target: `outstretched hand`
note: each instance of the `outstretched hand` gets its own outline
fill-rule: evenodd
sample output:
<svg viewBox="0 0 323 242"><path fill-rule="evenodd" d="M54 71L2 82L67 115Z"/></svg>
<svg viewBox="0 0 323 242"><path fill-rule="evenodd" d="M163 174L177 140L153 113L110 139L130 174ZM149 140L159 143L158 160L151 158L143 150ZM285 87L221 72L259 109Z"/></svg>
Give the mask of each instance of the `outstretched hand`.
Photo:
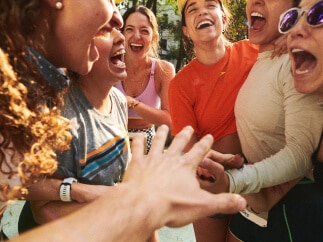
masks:
<svg viewBox="0 0 323 242"><path fill-rule="evenodd" d="M214 195L206 191L201 189L198 181L196 177L196 170L198 166L212 146L213 140L212 136L208 135L204 137L197 143L184 155L183 150L193 134L193 130L190 126L185 128L174 138L172 143L168 149L164 151L164 147L169 130L167 126L163 125L158 128L149 153L146 157L144 154L143 137L135 137L132 143L132 160L126 173L123 182L126 183L132 183L131 186L138 188L137 192L141 193L142 201L147 203L153 211L150 220L156 222L156 229L165 225L172 227L178 227L189 223L197 219L218 213L222 213L226 214L235 213L241 210L246 206L246 202L241 196L233 194L224 194Z"/></svg>

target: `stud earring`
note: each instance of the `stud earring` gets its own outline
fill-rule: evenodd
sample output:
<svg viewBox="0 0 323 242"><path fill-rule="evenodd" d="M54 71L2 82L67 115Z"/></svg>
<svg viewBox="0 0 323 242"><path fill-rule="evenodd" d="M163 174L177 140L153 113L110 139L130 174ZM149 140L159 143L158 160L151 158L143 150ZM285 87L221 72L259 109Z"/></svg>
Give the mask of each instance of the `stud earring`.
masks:
<svg viewBox="0 0 323 242"><path fill-rule="evenodd" d="M57 10L61 10L63 7L63 6L62 2L58 1L59 2L56 2L55 6Z"/></svg>

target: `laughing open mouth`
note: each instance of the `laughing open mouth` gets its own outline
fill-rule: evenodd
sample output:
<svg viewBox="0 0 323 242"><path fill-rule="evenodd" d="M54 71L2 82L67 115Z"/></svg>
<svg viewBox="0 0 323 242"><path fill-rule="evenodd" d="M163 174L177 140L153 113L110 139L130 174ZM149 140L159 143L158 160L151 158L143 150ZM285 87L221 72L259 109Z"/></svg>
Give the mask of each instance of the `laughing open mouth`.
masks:
<svg viewBox="0 0 323 242"><path fill-rule="evenodd" d="M119 51L113 55L110 59L112 63L118 66L122 67L126 64L124 62L124 58L125 50L120 50L122 51Z"/></svg>
<svg viewBox="0 0 323 242"><path fill-rule="evenodd" d="M213 23L212 22L208 20L205 20L201 22L195 27L200 30L201 29L209 27L213 25Z"/></svg>
<svg viewBox="0 0 323 242"><path fill-rule="evenodd" d="M252 12L254 13L251 13L251 20L250 29L257 30L261 30L265 24L266 22L266 20L262 14L256 12Z"/></svg>
<svg viewBox="0 0 323 242"><path fill-rule="evenodd" d="M295 74L302 74L307 73L315 68L317 61L316 57L310 53L301 49L293 49L292 51L294 62L295 60Z"/></svg>
<svg viewBox="0 0 323 242"><path fill-rule="evenodd" d="M143 45L142 44L138 44L132 43L131 42L130 47L134 52L141 51L143 49Z"/></svg>

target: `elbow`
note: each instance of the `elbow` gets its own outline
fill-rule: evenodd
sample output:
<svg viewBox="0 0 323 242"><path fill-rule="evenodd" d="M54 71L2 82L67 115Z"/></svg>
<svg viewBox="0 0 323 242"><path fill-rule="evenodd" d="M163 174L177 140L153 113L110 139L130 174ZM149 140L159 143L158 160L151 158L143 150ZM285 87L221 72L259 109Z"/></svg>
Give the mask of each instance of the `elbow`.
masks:
<svg viewBox="0 0 323 242"><path fill-rule="evenodd" d="M31 203L31 207L33 216L34 219L37 224L44 224L54 220L58 217L54 216L55 213L51 212L51 210L48 205L49 204L46 204L39 206Z"/></svg>

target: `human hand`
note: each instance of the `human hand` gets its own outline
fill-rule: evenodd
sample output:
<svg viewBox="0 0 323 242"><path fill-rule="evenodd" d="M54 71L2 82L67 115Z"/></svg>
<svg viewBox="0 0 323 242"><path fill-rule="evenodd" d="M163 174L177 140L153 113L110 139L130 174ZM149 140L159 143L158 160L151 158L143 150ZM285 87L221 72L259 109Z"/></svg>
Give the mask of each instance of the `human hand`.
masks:
<svg viewBox="0 0 323 242"><path fill-rule="evenodd" d="M214 140L211 135L205 136L197 143L184 155L183 150L193 134L193 130L190 126L185 128L174 138L172 143L168 149L164 151L165 144L169 130L167 126L163 125L158 129L153 141L149 154L144 156L143 137L139 136L135 137L132 143L132 160L126 172L123 183L129 183L141 197L143 202L147 203L147 209L153 211L150 215L150 220L155 224L155 228L159 228L166 225L172 227L178 227L189 223L197 219L218 213L228 214L237 212L245 208L246 202L241 196L233 194L222 194L214 195L202 190L196 177L196 170L199 163L210 149Z"/></svg>
<svg viewBox="0 0 323 242"><path fill-rule="evenodd" d="M215 194L229 191L229 179L226 173L225 174L225 169L223 165L217 162L215 162L207 157L206 156L200 164L197 170L197 176L199 180L200 186L205 190Z"/></svg>
<svg viewBox="0 0 323 242"><path fill-rule="evenodd" d="M241 155L223 154L214 150L210 150L206 156L203 161L199 166L197 170L197 173L201 187L206 190L213 193L226 192L228 191L229 180L227 178L224 170L228 169L241 168L244 163L244 159Z"/></svg>
<svg viewBox="0 0 323 242"><path fill-rule="evenodd" d="M206 156L206 158L218 163L222 164L225 170L228 169L238 169L242 167L245 161L243 157L241 155L237 154L236 155L230 154L225 154L218 152L214 150L210 150Z"/></svg>
<svg viewBox="0 0 323 242"><path fill-rule="evenodd" d="M278 57L284 54L288 53L287 48L287 35L281 35L279 38L275 39L272 43L274 46L274 50L271 56L272 59L277 56Z"/></svg>

